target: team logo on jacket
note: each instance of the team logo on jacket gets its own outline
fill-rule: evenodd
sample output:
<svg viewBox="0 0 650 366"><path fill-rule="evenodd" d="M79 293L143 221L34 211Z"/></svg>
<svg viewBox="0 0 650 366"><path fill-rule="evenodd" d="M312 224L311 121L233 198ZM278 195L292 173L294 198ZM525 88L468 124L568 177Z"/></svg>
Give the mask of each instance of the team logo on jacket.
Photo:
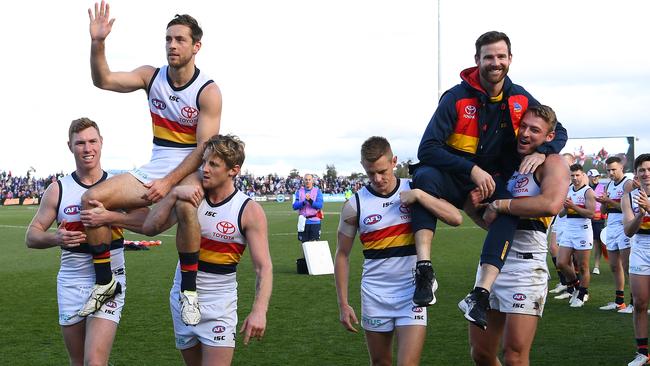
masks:
<svg viewBox="0 0 650 366"><path fill-rule="evenodd" d="M215 333L222 333L227 329L223 326L219 325L214 327L213 326L212 331Z"/></svg>
<svg viewBox="0 0 650 366"><path fill-rule="evenodd" d="M151 100L151 104L157 109L161 110L165 110L167 106L166 105L164 101L155 98Z"/></svg>
<svg viewBox="0 0 650 366"><path fill-rule="evenodd" d="M227 221L222 221L218 223L217 222L216 229L221 233L227 235L233 234L235 231L235 225Z"/></svg>
<svg viewBox="0 0 650 366"><path fill-rule="evenodd" d="M513 294L513 299L516 301L522 301L526 299L526 295L522 293L517 293Z"/></svg>
<svg viewBox="0 0 650 366"><path fill-rule="evenodd" d="M382 216L378 214L373 214L368 216L363 219L363 223L366 225L372 225L377 223L382 220Z"/></svg>
<svg viewBox="0 0 650 366"><path fill-rule="evenodd" d="M518 113L522 111L522 105L517 102L513 102L513 111Z"/></svg>
<svg viewBox="0 0 650 366"><path fill-rule="evenodd" d="M68 206L63 209L63 213L67 215L75 215L79 214L81 210L81 206L79 205L70 205L72 206Z"/></svg>

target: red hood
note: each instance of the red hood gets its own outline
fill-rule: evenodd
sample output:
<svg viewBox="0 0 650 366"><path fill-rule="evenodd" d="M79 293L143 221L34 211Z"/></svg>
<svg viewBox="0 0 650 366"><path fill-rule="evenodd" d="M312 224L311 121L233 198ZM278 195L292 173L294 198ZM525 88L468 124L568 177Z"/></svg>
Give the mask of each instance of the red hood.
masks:
<svg viewBox="0 0 650 366"><path fill-rule="evenodd" d="M467 83L471 87L485 94L487 94L483 88L480 84L478 67L474 66L463 70L460 74L461 79Z"/></svg>

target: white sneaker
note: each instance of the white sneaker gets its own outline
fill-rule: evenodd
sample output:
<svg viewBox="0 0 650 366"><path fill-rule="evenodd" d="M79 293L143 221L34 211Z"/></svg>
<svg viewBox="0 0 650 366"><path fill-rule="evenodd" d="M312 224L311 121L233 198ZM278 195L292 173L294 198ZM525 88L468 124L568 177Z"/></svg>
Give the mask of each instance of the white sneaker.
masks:
<svg viewBox="0 0 650 366"><path fill-rule="evenodd" d="M102 305L115 296L122 292L120 283L116 281L114 276L112 276L111 281L107 284L103 285L95 284L89 298L82 308L78 313L79 316L84 317L94 313L101 308Z"/></svg>
<svg viewBox="0 0 650 366"><path fill-rule="evenodd" d="M575 301L578 299L578 295L579 291L576 289L573 290L575 291L571 294L571 299L570 297L569 301L570 306Z"/></svg>
<svg viewBox="0 0 650 366"><path fill-rule="evenodd" d="M196 325L201 321L201 317L198 300L198 295L196 291L186 291L181 292L180 296L181 310L181 318L183 322L187 325Z"/></svg>
<svg viewBox="0 0 650 366"><path fill-rule="evenodd" d="M591 272L594 274L599 275L600 273L600 271L598 267L594 267L593 271Z"/></svg>
<svg viewBox="0 0 650 366"><path fill-rule="evenodd" d="M614 302L610 302L605 305L598 308L601 310L606 310L604 311L615 310L620 310L625 308L625 304L620 304L622 305L617 304Z"/></svg>
<svg viewBox="0 0 650 366"><path fill-rule="evenodd" d="M580 300L577 296L576 298L571 300L574 300L570 302L570 307L574 308L579 307L583 307L585 302L586 301Z"/></svg>
<svg viewBox="0 0 650 366"><path fill-rule="evenodd" d="M628 366L642 366L647 364L649 360L648 356L638 353L636 353L636 357L629 363L628 362Z"/></svg>
<svg viewBox="0 0 650 366"><path fill-rule="evenodd" d="M624 308L621 309L616 312L624 314L629 314L633 313L634 309L633 305L629 305Z"/></svg>
<svg viewBox="0 0 650 366"><path fill-rule="evenodd" d="M554 296L554 299L558 299L560 300L564 299L568 299L572 297L572 294L568 293L569 292L565 292L563 293L559 294L561 295Z"/></svg>
<svg viewBox="0 0 650 366"><path fill-rule="evenodd" d="M566 291L567 287L567 286L560 283L558 283L554 289L549 290L549 293L556 294L562 293L562 292Z"/></svg>

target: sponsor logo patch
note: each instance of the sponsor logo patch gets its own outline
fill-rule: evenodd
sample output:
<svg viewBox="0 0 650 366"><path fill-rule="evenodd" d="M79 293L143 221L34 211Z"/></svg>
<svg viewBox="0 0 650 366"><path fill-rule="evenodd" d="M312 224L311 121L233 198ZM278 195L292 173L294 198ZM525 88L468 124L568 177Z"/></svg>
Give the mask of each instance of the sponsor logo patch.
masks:
<svg viewBox="0 0 650 366"><path fill-rule="evenodd" d="M377 223L381 221L382 217L381 215L377 214L373 214L368 216L363 219L363 223L366 225L372 225Z"/></svg>
<svg viewBox="0 0 650 366"><path fill-rule="evenodd" d="M81 210L81 206L79 205L70 205L72 206L65 207L63 210L64 214L69 215L75 215L79 214Z"/></svg>
<svg viewBox="0 0 650 366"><path fill-rule="evenodd" d="M526 299L526 295L522 293L517 293L513 294L513 299L516 301L522 301Z"/></svg>

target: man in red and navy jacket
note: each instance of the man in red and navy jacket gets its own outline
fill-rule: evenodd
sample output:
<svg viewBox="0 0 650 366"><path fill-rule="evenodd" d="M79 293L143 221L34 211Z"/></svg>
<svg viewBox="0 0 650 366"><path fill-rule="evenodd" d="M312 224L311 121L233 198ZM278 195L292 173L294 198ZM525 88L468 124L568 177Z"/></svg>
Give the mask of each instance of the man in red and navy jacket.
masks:
<svg viewBox="0 0 650 366"><path fill-rule="evenodd" d="M413 167L413 185L436 197L445 199L459 208L463 207L473 189L479 199L511 198L505 189L505 183L517 168L523 173L531 172L544 161L546 154L559 153L567 141L567 132L558 122L555 140L538 148L539 154L533 154L521 163L516 152L517 134L520 121L529 105L540 105L523 87L512 83L507 74L512 57L509 38L504 33L493 31L481 35L476 42L475 67L461 71L462 82L444 93L435 112L424 133L418 151L419 163ZM485 315L489 290L505 260L519 218L506 214L498 217L491 225L481 255L481 272L475 288L459 305L468 320L482 328L486 326ZM426 305L433 296L431 285L434 275L430 260L430 248L436 226L437 217L416 203L412 208L412 228L415 233L418 262L416 269L416 289L413 301L419 305Z"/></svg>

